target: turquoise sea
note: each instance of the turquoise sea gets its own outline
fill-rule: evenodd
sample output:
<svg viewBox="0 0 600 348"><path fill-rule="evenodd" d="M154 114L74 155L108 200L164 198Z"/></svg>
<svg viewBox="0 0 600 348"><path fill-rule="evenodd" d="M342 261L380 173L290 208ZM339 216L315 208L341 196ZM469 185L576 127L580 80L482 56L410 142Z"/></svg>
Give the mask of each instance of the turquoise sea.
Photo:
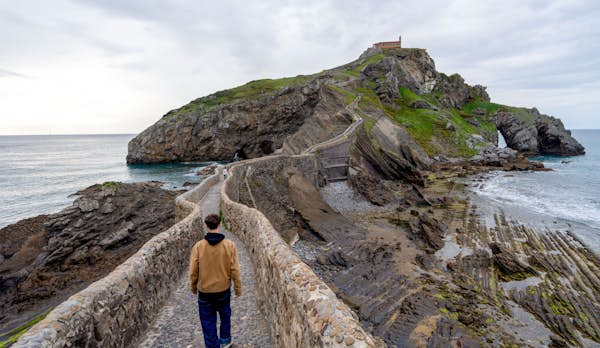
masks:
<svg viewBox="0 0 600 348"><path fill-rule="evenodd" d="M531 158L543 162L545 166L554 170L547 172L500 172L491 176L475 189L476 194L484 199L484 204L495 206L521 222L551 230L570 230L594 251L600 253L600 130L573 130L572 134L586 149L586 154L582 156L567 157L545 156Z"/></svg>
<svg viewBox="0 0 600 348"><path fill-rule="evenodd" d="M52 135L50 136L0 136L0 228L27 217L56 212L69 205L74 200L70 195L93 184L108 181L134 182L154 180L165 182L164 187L174 189L181 188L184 182L199 182L203 178L195 174L198 169L211 163L195 163L148 165L127 165L125 159L127 152L127 143L135 135Z"/></svg>

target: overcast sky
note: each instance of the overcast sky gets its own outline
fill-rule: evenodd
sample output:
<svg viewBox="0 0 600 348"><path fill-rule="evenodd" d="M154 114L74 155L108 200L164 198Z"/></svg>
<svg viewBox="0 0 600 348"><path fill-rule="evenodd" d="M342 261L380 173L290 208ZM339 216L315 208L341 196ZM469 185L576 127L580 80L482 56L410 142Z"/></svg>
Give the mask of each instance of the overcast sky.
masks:
<svg viewBox="0 0 600 348"><path fill-rule="evenodd" d="M600 1L590 0L422 1L309 0L295 1L266 0L258 1L154 1L150 0L54 1L0 0L0 134L138 133L169 111L198 97L260 78L273 78L313 73L351 61L374 42L392 40L402 33L403 46L426 48L435 61L438 71L461 74L468 83L486 85L493 101L518 106L536 106L541 112L561 117L568 128L600 128Z"/></svg>

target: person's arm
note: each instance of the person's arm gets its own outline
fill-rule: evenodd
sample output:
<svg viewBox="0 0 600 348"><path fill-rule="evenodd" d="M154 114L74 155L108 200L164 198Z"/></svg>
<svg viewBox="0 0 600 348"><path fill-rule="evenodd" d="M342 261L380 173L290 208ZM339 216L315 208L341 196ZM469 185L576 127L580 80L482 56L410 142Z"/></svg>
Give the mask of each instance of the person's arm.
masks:
<svg viewBox="0 0 600 348"><path fill-rule="evenodd" d="M236 246L232 242L233 249L231 261L231 276L234 283L234 288L236 296L241 296L242 292L242 285L239 265Z"/></svg>
<svg viewBox="0 0 600 348"><path fill-rule="evenodd" d="M198 290L197 288L197 284L199 276L199 261L197 252L196 247L193 247L191 253L190 258L189 273L190 289L192 293L196 294Z"/></svg>

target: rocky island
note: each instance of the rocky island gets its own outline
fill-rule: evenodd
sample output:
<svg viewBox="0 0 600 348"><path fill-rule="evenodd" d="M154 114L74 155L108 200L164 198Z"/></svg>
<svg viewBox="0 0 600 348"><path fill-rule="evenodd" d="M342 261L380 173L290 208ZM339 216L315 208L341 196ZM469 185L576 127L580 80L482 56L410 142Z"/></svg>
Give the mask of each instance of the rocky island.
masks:
<svg viewBox="0 0 600 348"><path fill-rule="evenodd" d="M572 234L538 231L498 213L493 226L484 225L468 191L470 175L495 170L545 170L542 164L526 158L535 155L580 155L586 152L557 118L540 113L536 108L512 107L491 102L484 86L468 86L460 75L439 73L425 49L372 47L352 62L317 74L270 80L260 80L199 98L178 109L172 110L130 142L127 163L153 163L183 161L230 160L234 155L251 160L238 163L227 193L233 200L262 212L294 252L356 313L363 328L370 332L382 345L430 347L523 346L589 346L600 343L599 258ZM312 152L318 163L307 165L299 158ZM498 149L498 133L502 134L508 147Z"/></svg>

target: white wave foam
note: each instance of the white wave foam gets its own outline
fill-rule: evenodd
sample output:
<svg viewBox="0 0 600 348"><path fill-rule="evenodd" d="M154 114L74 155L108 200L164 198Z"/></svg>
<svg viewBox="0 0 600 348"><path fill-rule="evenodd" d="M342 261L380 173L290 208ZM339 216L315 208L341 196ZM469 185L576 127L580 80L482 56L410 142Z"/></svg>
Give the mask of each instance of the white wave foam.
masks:
<svg viewBox="0 0 600 348"><path fill-rule="evenodd" d="M491 178L484 183L474 188L475 193L488 198L502 205L509 205L521 209L527 209L533 212L556 218L562 219L584 224L594 228L600 229L600 205L597 199L572 191L568 186L560 184L549 187L540 184L540 177L534 177L535 173L518 174L500 174Z"/></svg>

